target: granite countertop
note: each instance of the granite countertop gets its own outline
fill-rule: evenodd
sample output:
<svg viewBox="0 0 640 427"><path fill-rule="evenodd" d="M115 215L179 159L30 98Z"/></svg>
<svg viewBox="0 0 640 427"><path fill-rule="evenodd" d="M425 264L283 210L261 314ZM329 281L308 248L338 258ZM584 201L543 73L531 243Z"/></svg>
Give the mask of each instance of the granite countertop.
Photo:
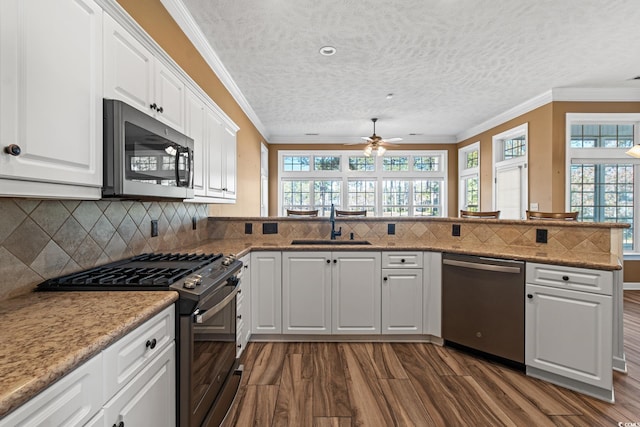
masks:
<svg viewBox="0 0 640 427"><path fill-rule="evenodd" d="M228 239L224 240L211 240L203 242L185 250L206 253L215 253L234 254L240 258L251 251L280 251L284 250L307 251L396 251L400 250L444 252L521 260L524 261L612 271L622 269L621 260L614 254L590 253L565 251L559 252L547 252L539 248L534 248L507 246L498 246L484 245L480 247L476 245L428 245L419 242L401 243L397 242L381 243L374 243L370 245L350 245L346 244L332 245L293 245L288 242L279 242L269 243L252 240L236 239Z"/></svg>
<svg viewBox="0 0 640 427"><path fill-rule="evenodd" d="M178 294L172 291L111 291L107 292L34 292L0 302L0 397L0 418L19 406L80 365L177 300Z"/></svg>

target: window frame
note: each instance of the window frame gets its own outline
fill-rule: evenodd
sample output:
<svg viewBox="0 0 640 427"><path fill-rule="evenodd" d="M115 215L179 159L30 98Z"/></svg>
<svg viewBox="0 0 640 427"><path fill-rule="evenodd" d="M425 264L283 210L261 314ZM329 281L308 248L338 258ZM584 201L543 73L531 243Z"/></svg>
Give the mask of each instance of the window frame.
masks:
<svg viewBox="0 0 640 427"><path fill-rule="evenodd" d="M498 200L498 170L504 171L516 168L520 168L520 219L525 219L528 206L529 195L528 194L528 163L530 147L530 143L528 135L528 122L527 122L492 136L492 210L500 210L497 206ZM525 155L510 159L503 159L504 147L504 141L517 137L523 135L525 139Z"/></svg>
<svg viewBox="0 0 640 427"><path fill-rule="evenodd" d="M465 183L467 179L476 178L478 183L477 195L478 203L477 210L481 211L481 193L480 170L481 160L480 141L478 141L458 149L458 191L459 189L458 206L458 210L469 210L467 203L468 200L467 195L468 192ZM477 150L478 156L478 166L470 168L466 167L466 158L468 154Z"/></svg>
<svg viewBox="0 0 640 427"><path fill-rule="evenodd" d="M349 157L364 157L362 151L344 150L338 152L329 150L279 150L278 155L278 198L279 214L285 216L287 208L283 204L283 182L289 180L311 180L311 188L316 180L326 180L331 179L342 180L340 201L339 209L350 209L348 194L349 182L359 180L375 181L375 213L376 217L382 217L382 199L383 181L392 179L410 180L409 202L407 206L409 213L413 213L414 209L422 205L414 205L413 187L416 180L438 180L441 187L441 200L438 206L441 212L441 217L447 217L448 185L448 150L395 150L387 151L384 156L375 156L374 171L358 171L349 169ZM340 170L331 171L323 170L313 170L313 165L309 171L284 171L284 158L292 156L310 156L310 165L314 164L314 157L340 156ZM382 164L384 158L409 156L409 171L383 171ZM414 170L414 157L423 157L426 156L439 156L439 171L426 171ZM313 204L314 195L312 190L310 196Z"/></svg>
<svg viewBox="0 0 640 427"><path fill-rule="evenodd" d="M633 195L634 199L633 208L633 246L631 250L623 250L624 255L635 256L640 255L640 202L640 159L626 155L627 147L606 148L598 147L575 148L571 147L571 129L573 125L634 124L634 144L640 144L640 113L566 113L565 142L565 210L569 210L571 206L571 166L579 164L632 164L634 176Z"/></svg>

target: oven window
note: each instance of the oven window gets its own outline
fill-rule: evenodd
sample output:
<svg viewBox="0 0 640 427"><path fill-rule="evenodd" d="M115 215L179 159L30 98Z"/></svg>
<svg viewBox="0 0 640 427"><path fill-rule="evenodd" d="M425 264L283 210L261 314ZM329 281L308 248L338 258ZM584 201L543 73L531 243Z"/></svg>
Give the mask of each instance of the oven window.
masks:
<svg viewBox="0 0 640 427"><path fill-rule="evenodd" d="M178 180L183 181L187 178L188 170L188 154L182 151L178 145L162 137L126 121L125 126L125 148L126 164L125 179L131 181L169 186L177 186Z"/></svg>

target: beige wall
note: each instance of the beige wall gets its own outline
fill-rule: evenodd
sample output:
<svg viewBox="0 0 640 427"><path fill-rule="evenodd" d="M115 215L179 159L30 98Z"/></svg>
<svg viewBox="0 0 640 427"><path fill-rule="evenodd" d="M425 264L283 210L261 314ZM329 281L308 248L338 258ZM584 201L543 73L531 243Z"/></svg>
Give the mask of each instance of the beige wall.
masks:
<svg viewBox="0 0 640 427"><path fill-rule="evenodd" d="M118 0L118 2L174 60L211 98L240 128L237 135L238 163L238 198L236 204L213 204L209 206L209 214L215 216L260 216L260 144L264 139L196 49L169 14L159 0Z"/></svg>
<svg viewBox="0 0 640 427"><path fill-rule="evenodd" d="M271 144L269 147L269 216L278 216L278 154L280 150L320 150L345 151L357 149L353 146L346 146L343 144L323 144L320 146L312 144ZM457 181L457 150L455 144L411 144L398 147L393 147L389 148L389 153L395 150L444 150L448 151L448 209L450 214L455 211L456 207Z"/></svg>

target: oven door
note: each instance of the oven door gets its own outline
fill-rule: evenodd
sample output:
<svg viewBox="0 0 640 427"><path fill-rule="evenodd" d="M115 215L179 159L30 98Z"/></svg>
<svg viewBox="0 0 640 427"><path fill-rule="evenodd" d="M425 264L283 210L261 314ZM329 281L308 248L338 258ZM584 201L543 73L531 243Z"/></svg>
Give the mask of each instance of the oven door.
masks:
<svg viewBox="0 0 640 427"><path fill-rule="evenodd" d="M193 314L181 316L181 349L180 408L180 425L193 427L207 425L212 412L226 414L228 408L220 408L218 404L222 400L223 388L236 366L236 295L238 288L236 281L229 281L227 286L223 287L205 303L197 308ZM234 396L236 390L231 390Z"/></svg>

